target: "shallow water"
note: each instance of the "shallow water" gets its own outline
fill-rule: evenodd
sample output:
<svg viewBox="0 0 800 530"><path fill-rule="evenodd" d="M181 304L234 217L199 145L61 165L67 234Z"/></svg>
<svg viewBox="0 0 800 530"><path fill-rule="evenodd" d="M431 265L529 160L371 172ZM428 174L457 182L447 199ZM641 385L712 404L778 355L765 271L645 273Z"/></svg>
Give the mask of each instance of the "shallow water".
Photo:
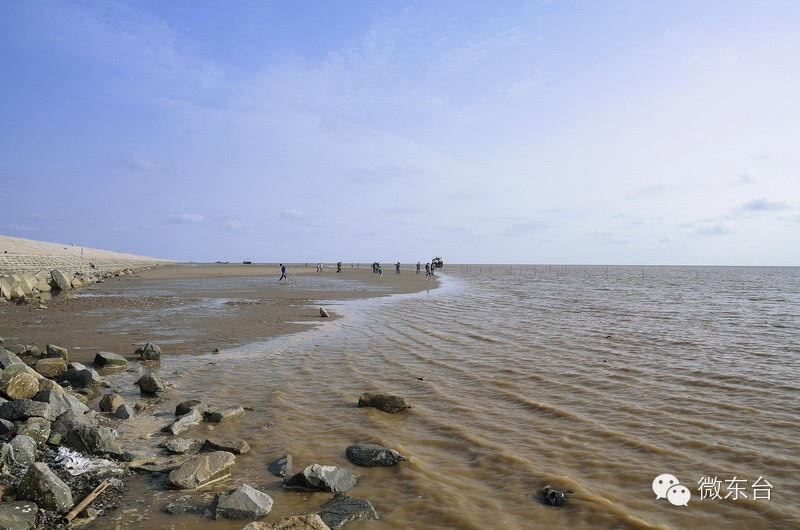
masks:
<svg viewBox="0 0 800 530"><path fill-rule="evenodd" d="M253 408L244 419L215 427L213 434L245 438L253 449L239 458L232 478L212 486L207 492L221 491L243 482L266 489L276 504L264 521L272 522L288 514L314 512L331 494L287 492L266 469L268 462L288 452L294 457L296 471L311 463L347 466L361 476L351 495L369 499L382 516L379 522L352 522L347 528L534 528L717 527L767 528L800 526L800 381L800 268L773 268L447 266L440 288L417 294L325 303L344 318L326 322L313 330L210 355L163 358L161 373L174 384L174 400L155 408L165 415L156 419L140 417L136 429L153 432L168 421L177 400L202 397L216 404L236 404ZM164 491L160 479L145 478L133 482L130 512L115 515L120 526L241 528L244 523L165 515L161 509L181 493ZM343 457L346 446L358 442L373 442L399 449L409 460L391 468L356 468ZM406 396L414 409L393 415L354 406L363 391L383 391ZM693 492L688 506L674 506L665 499L656 500L650 484L662 472L674 475ZM700 499L698 480L716 476L722 483L723 498L730 478L746 479L745 499ZM537 502L536 491L547 484L574 491L566 507L552 508ZM754 499L751 484L761 476L771 483L770 500ZM181 435L207 437L209 423Z"/></svg>

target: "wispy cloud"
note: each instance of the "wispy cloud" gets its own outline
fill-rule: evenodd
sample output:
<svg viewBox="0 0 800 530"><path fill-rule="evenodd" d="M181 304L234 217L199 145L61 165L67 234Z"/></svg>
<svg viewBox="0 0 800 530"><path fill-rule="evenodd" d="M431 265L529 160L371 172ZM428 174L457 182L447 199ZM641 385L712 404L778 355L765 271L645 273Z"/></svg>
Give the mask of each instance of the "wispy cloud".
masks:
<svg viewBox="0 0 800 530"><path fill-rule="evenodd" d="M726 226L721 224L714 224L712 225L702 226L697 229L696 233L700 235L709 235L713 236L720 235L728 235L733 232Z"/></svg>
<svg viewBox="0 0 800 530"><path fill-rule="evenodd" d="M761 198L742 204L735 211L745 212L781 211L789 209L792 207L788 203L780 202L774 202Z"/></svg>
<svg viewBox="0 0 800 530"><path fill-rule="evenodd" d="M238 220L229 220L222 223L222 227L226 230L232 233L241 234L249 234L254 233L255 229L254 225L251 223L245 222Z"/></svg>
<svg viewBox="0 0 800 530"><path fill-rule="evenodd" d="M171 223L182 224L198 224L204 222L205 218L203 215L197 214L183 213L181 214L174 214L169 216L169 220Z"/></svg>
<svg viewBox="0 0 800 530"><path fill-rule="evenodd" d="M284 219L291 220L295 220L300 219L304 217L304 213L298 210L292 209L285 209L280 211L280 216Z"/></svg>

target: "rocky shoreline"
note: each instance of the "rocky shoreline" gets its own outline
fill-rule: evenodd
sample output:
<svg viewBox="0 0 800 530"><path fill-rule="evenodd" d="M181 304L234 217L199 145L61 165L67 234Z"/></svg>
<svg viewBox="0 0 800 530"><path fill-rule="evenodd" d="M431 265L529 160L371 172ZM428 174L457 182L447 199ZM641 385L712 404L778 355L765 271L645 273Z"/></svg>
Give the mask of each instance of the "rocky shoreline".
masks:
<svg viewBox="0 0 800 530"><path fill-rule="evenodd" d="M94 265L90 263L90 267L96 271L88 273L80 271L71 272L60 269L53 269L49 271L43 269L34 274L13 274L0 275L0 301L15 301L20 304L26 303L33 299L42 299L42 294L54 291L68 291L89 286L96 283L102 283L109 278L132 275L138 270L148 270L153 267L146 267L139 269L124 268L105 270L96 270Z"/></svg>

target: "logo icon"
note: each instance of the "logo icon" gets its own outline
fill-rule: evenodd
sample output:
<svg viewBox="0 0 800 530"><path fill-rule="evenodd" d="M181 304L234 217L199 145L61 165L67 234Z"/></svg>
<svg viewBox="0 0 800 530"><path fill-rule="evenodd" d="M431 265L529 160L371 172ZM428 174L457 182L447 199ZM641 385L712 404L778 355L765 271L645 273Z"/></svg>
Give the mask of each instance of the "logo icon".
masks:
<svg viewBox="0 0 800 530"><path fill-rule="evenodd" d="M652 483L652 490L656 495L656 500L666 498L673 506L687 506L691 496L689 488L682 486L674 475L668 474L661 474L654 479Z"/></svg>

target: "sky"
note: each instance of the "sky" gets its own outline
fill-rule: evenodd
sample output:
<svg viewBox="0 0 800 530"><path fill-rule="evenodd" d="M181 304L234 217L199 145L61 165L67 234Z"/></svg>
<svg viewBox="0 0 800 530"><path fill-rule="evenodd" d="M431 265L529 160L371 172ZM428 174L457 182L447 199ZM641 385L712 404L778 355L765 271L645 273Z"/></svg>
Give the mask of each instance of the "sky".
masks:
<svg viewBox="0 0 800 530"><path fill-rule="evenodd" d="M441 256L450 263L498 263L800 265L800 6L797 2L565 1L510 2L460 1L215 1L8 1L0 3L0 234L188 261L415 262Z"/></svg>

